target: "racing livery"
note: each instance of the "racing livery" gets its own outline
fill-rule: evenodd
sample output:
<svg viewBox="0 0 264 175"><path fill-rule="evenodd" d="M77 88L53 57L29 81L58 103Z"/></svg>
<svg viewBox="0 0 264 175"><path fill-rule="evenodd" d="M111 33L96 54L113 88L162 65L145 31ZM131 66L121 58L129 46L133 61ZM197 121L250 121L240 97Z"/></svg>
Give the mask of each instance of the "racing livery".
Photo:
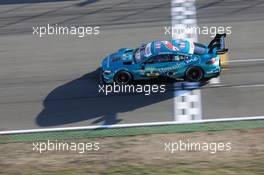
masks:
<svg viewBox="0 0 264 175"><path fill-rule="evenodd" d="M213 40L208 45L194 42L187 40L177 39L169 41L154 41L147 44L144 44L140 47L135 49L129 48L121 48L116 52L106 57L101 64L101 73L100 78L103 83L109 83L128 84L135 80L145 80L153 78L168 77L178 80L193 81L199 82L208 80L214 77L219 76L221 71L220 54L224 54L229 50L225 48L225 40L226 34L217 34Z"/></svg>

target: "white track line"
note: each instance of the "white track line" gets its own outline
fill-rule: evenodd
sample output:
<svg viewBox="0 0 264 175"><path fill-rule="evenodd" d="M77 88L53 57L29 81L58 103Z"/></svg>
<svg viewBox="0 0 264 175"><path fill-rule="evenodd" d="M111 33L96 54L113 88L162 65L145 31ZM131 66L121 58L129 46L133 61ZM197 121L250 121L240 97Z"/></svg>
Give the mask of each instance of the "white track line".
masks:
<svg viewBox="0 0 264 175"><path fill-rule="evenodd" d="M249 85L251 84L245 85L235 85L221 84L216 84L218 85L213 85L209 87L215 88L213 87L220 88L251 88L264 87L264 84L253 84ZM207 89L207 87L203 87L200 89Z"/></svg>
<svg viewBox="0 0 264 175"><path fill-rule="evenodd" d="M264 59L241 59L239 60L230 60L225 62L230 63L243 62L263 62L264 60Z"/></svg>
<svg viewBox="0 0 264 175"><path fill-rule="evenodd" d="M184 121L180 122L178 121L158 122L144 123L124 124L106 125L92 126L72 127L53 128L39 129L18 130L0 131L0 135L15 134L35 133L46 132L66 131L86 130L98 129L115 128L124 128L135 127L154 126L162 126L166 125L183 124L188 124L203 123L220 122L237 121L256 120L264 120L264 116L253 116L251 117L242 117L226 118L214 119L200 120Z"/></svg>
<svg viewBox="0 0 264 175"><path fill-rule="evenodd" d="M209 84L212 85L219 85L221 83L220 78L221 77L215 77L217 78L213 78L209 80Z"/></svg>
<svg viewBox="0 0 264 175"><path fill-rule="evenodd" d="M264 84L256 84L254 85L238 85L232 86L230 87L239 88L245 88L258 87L264 87Z"/></svg>
<svg viewBox="0 0 264 175"><path fill-rule="evenodd" d="M226 63L233 63L248 62L264 62L264 59L242 59L238 60L230 60L223 62ZM212 86L220 86L221 83L220 78L221 77L216 77L218 78L211 78L213 79L209 80L209 84Z"/></svg>

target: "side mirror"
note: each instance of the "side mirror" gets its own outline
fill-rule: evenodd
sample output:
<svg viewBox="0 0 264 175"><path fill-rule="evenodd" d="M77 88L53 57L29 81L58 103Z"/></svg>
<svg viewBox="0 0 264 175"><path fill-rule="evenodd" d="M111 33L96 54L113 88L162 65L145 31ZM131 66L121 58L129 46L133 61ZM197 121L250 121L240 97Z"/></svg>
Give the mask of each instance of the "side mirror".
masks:
<svg viewBox="0 0 264 175"><path fill-rule="evenodd" d="M141 47L145 46L146 44L145 43L141 43Z"/></svg>

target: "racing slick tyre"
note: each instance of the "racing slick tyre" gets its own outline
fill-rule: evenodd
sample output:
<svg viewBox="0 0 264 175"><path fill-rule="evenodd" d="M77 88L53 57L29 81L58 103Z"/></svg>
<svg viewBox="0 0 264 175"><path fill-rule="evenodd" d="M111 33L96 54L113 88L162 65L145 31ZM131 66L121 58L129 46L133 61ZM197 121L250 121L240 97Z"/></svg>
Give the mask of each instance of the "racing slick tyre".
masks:
<svg viewBox="0 0 264 175"><path fill-rule="evenodd" d="M189 68L186 72L186 76L185 74L187 81L195 82L199 82L203 79L204 73L202 69L198 67L193 67Z"/></svg>
<svg viewBox="0 0 264 175"><path fill-rule="evenodd" d="M116 73L114 77L115 84L116 83L120 85L125 85L131 83L132 79L132 76L129 72L125 71L120 71Z"/></svg>

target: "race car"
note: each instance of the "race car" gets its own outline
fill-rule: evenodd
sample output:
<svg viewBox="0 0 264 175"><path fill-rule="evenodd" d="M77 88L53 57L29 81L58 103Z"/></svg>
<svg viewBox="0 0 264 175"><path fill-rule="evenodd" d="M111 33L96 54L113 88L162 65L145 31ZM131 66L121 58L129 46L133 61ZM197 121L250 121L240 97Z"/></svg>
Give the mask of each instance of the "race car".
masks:
<svg viewBox="0 0 264 175"><path fill-rule="evenodd" d="M133 80L145 80L165 77L179 80L197 82L206 81L212 78L220 75L221 69L220 55L225 53L229 50L225 48L225 40L226 34L217 34L213 40L208 45L194 42L187 40L177 39L169 41L165 41L159 40L144 44L138 48L134 49L130 48L120 48L117 52L110 55L103 59L101 66L100 76L102 83L110 84L111 83L116 83L120 85L130 84Z"/></svg>

